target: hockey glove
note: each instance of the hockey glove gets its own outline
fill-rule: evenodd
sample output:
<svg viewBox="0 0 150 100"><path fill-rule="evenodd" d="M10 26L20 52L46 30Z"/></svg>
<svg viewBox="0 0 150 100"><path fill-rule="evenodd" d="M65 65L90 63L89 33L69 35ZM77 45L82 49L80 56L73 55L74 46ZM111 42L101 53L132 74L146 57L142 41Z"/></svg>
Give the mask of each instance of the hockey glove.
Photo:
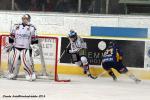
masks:
<svg viewBox="0 0 150 100"><path fill-rule="evenodd" d="M71 49L67 48L65 50L66 53L70 54L69 50Z"/></svg>
<svg viewBox="0 0 150 100"><path fill-rule="evenodd" d="M12 50L13 46L12 44L6 44L4 47L4 52L8 52Z"/></svg>

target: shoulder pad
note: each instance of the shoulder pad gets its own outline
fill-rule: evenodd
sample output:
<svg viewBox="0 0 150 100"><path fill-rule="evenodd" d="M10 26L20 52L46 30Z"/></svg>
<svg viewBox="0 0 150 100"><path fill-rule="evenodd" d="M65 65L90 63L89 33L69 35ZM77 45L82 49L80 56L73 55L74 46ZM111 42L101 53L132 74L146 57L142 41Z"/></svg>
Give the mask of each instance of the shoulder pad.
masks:
<svg viewBox="0 0 150 100"><path fill-rule="evenodd" d="M36 28L33 24L29 24L30 27L33 27L36 31Z"/></svg>
<svg viewBox="0 0 150 100"><path fill-rule="evenodd" d="M78 39L82 42L84 42L84 39L79 36L78 35Z"/></svg>
<svg viewBox="0 0 150 100"><path fill-rule="evenodd" d="M18 29L21 24L14 24L13 29Z"/></svg>

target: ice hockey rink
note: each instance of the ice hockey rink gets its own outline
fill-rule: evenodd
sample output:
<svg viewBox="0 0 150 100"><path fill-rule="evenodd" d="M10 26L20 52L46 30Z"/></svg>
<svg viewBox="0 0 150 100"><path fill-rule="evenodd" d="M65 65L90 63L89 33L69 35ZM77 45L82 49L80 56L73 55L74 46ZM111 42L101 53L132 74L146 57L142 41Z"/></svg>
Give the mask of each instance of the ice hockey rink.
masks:
<svg viewBox="0 0 150 100"><path fill-rule="evenodd" d="M55 82L51 80L46 80L40 79L33 82L29 82L24 79L13 80L9 80L2 78L0 80L0 100L150 100L150 81L146 80L142 80L142 82L138 84L135 83L131 80L123 77L119 78L117 82L114 82L111 78L107 78L101 77L95 80L89 78L84 76L66 76L71 79L71 82L65 82L67 83L59 82Z"/></svg>

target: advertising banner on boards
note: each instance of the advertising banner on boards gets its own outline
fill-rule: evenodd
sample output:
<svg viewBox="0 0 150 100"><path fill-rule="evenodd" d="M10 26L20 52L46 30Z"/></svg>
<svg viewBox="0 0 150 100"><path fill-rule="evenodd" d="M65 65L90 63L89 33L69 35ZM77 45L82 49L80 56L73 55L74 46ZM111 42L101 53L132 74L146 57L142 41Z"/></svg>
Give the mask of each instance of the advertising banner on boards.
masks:
<svg viewBox="0 0 150 100"><path fill-rule="evenodd" d="M115 40L115 42L122 51L123 53L123 62L125 66L129 67L144 68L144 61L145 45L145 41L129 40ZM101 41L105 41L107 45L108 44L110 40L111 41L110 39L98 39L88 38L84 38L84 41L88 42L87 43L87 50L86 55L88 59L90 65L100 65L101 63L101 57L102 53L98 48L98 43ZM64 51L69 42L69 41L66 37L62 37L61 42L61 54ZM69 54L65 53L62 58L61 57L60 63L71 63L71 58Z"/></svg>

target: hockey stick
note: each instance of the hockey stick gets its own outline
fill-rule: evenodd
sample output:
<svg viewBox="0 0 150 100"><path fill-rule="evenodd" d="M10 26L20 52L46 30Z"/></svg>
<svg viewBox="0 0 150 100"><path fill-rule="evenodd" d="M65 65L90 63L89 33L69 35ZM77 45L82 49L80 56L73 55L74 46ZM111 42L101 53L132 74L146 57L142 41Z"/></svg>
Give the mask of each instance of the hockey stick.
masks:
<svg viewBox="0 0 150 100"><path fill-rule="evenodd" d="M107 73L107 71L104 71L97 76L100 77L101 77Z"/></svg>
<svg viewBox="0 0 150 100"><path fill-rule="evenodd" d="M60 60L63 56L65 54L66 50L64 50L61 55L59 59L56 61L59 62ZM53 66L50 70L51 72L50 73L54 72L55 68ZM69 47L71 43L67 43L69 44L65 47L68 48Z"/></svg>
<svg viewBox="0 0 150 100"><path fill-rule="evenodd" d="M58 61L60 61L60 60L63 56L65 54L66 50L64 50L61 55ZM69 43L66 48L68 48L69 47L71 43Z"/></svg>
<svg viewBox="0 0 150 100"><path fill-rule="evenodd" d="M89 73L88 76L93 79L97 79L98 77L102 77L103 75L107 73L107 71L104 71L96 76L92 75L90 71L90 67L89 69ZM102 52L102 54L103 54L103 53Z"/></svg>
<svg viewBox="0 0 150 100"><path fill-rule="evenodd" d="M105 71L96 76L93 75L89 72L88 76L93 79L98 79L96 78L101 77L107 73L107 71Z"/></svg>
<svg viewBox="0 0 150 100"><path fill-rule="evenodd" d="M89 77L93 79L97 79L99 77L95 76L91 75L93 74L88 74L88 78Z"/></svg>
<svg viewBox="0 0 150 100"><path fill-rule="evenodd" d="M107 71L105 71L96 76L93 75L89 72L88 76L93 79L97 79L98 77L102 77L103 75L107 73Z"/></svg>
<svg viewBox="0 0 150 100"><path fill-rule="evenodd" d="M90 67L88 65L88 69L86 75L87 73L87 76L93 79L97 79L97 76L93 75L92 74L90 71Z"/></svg>

